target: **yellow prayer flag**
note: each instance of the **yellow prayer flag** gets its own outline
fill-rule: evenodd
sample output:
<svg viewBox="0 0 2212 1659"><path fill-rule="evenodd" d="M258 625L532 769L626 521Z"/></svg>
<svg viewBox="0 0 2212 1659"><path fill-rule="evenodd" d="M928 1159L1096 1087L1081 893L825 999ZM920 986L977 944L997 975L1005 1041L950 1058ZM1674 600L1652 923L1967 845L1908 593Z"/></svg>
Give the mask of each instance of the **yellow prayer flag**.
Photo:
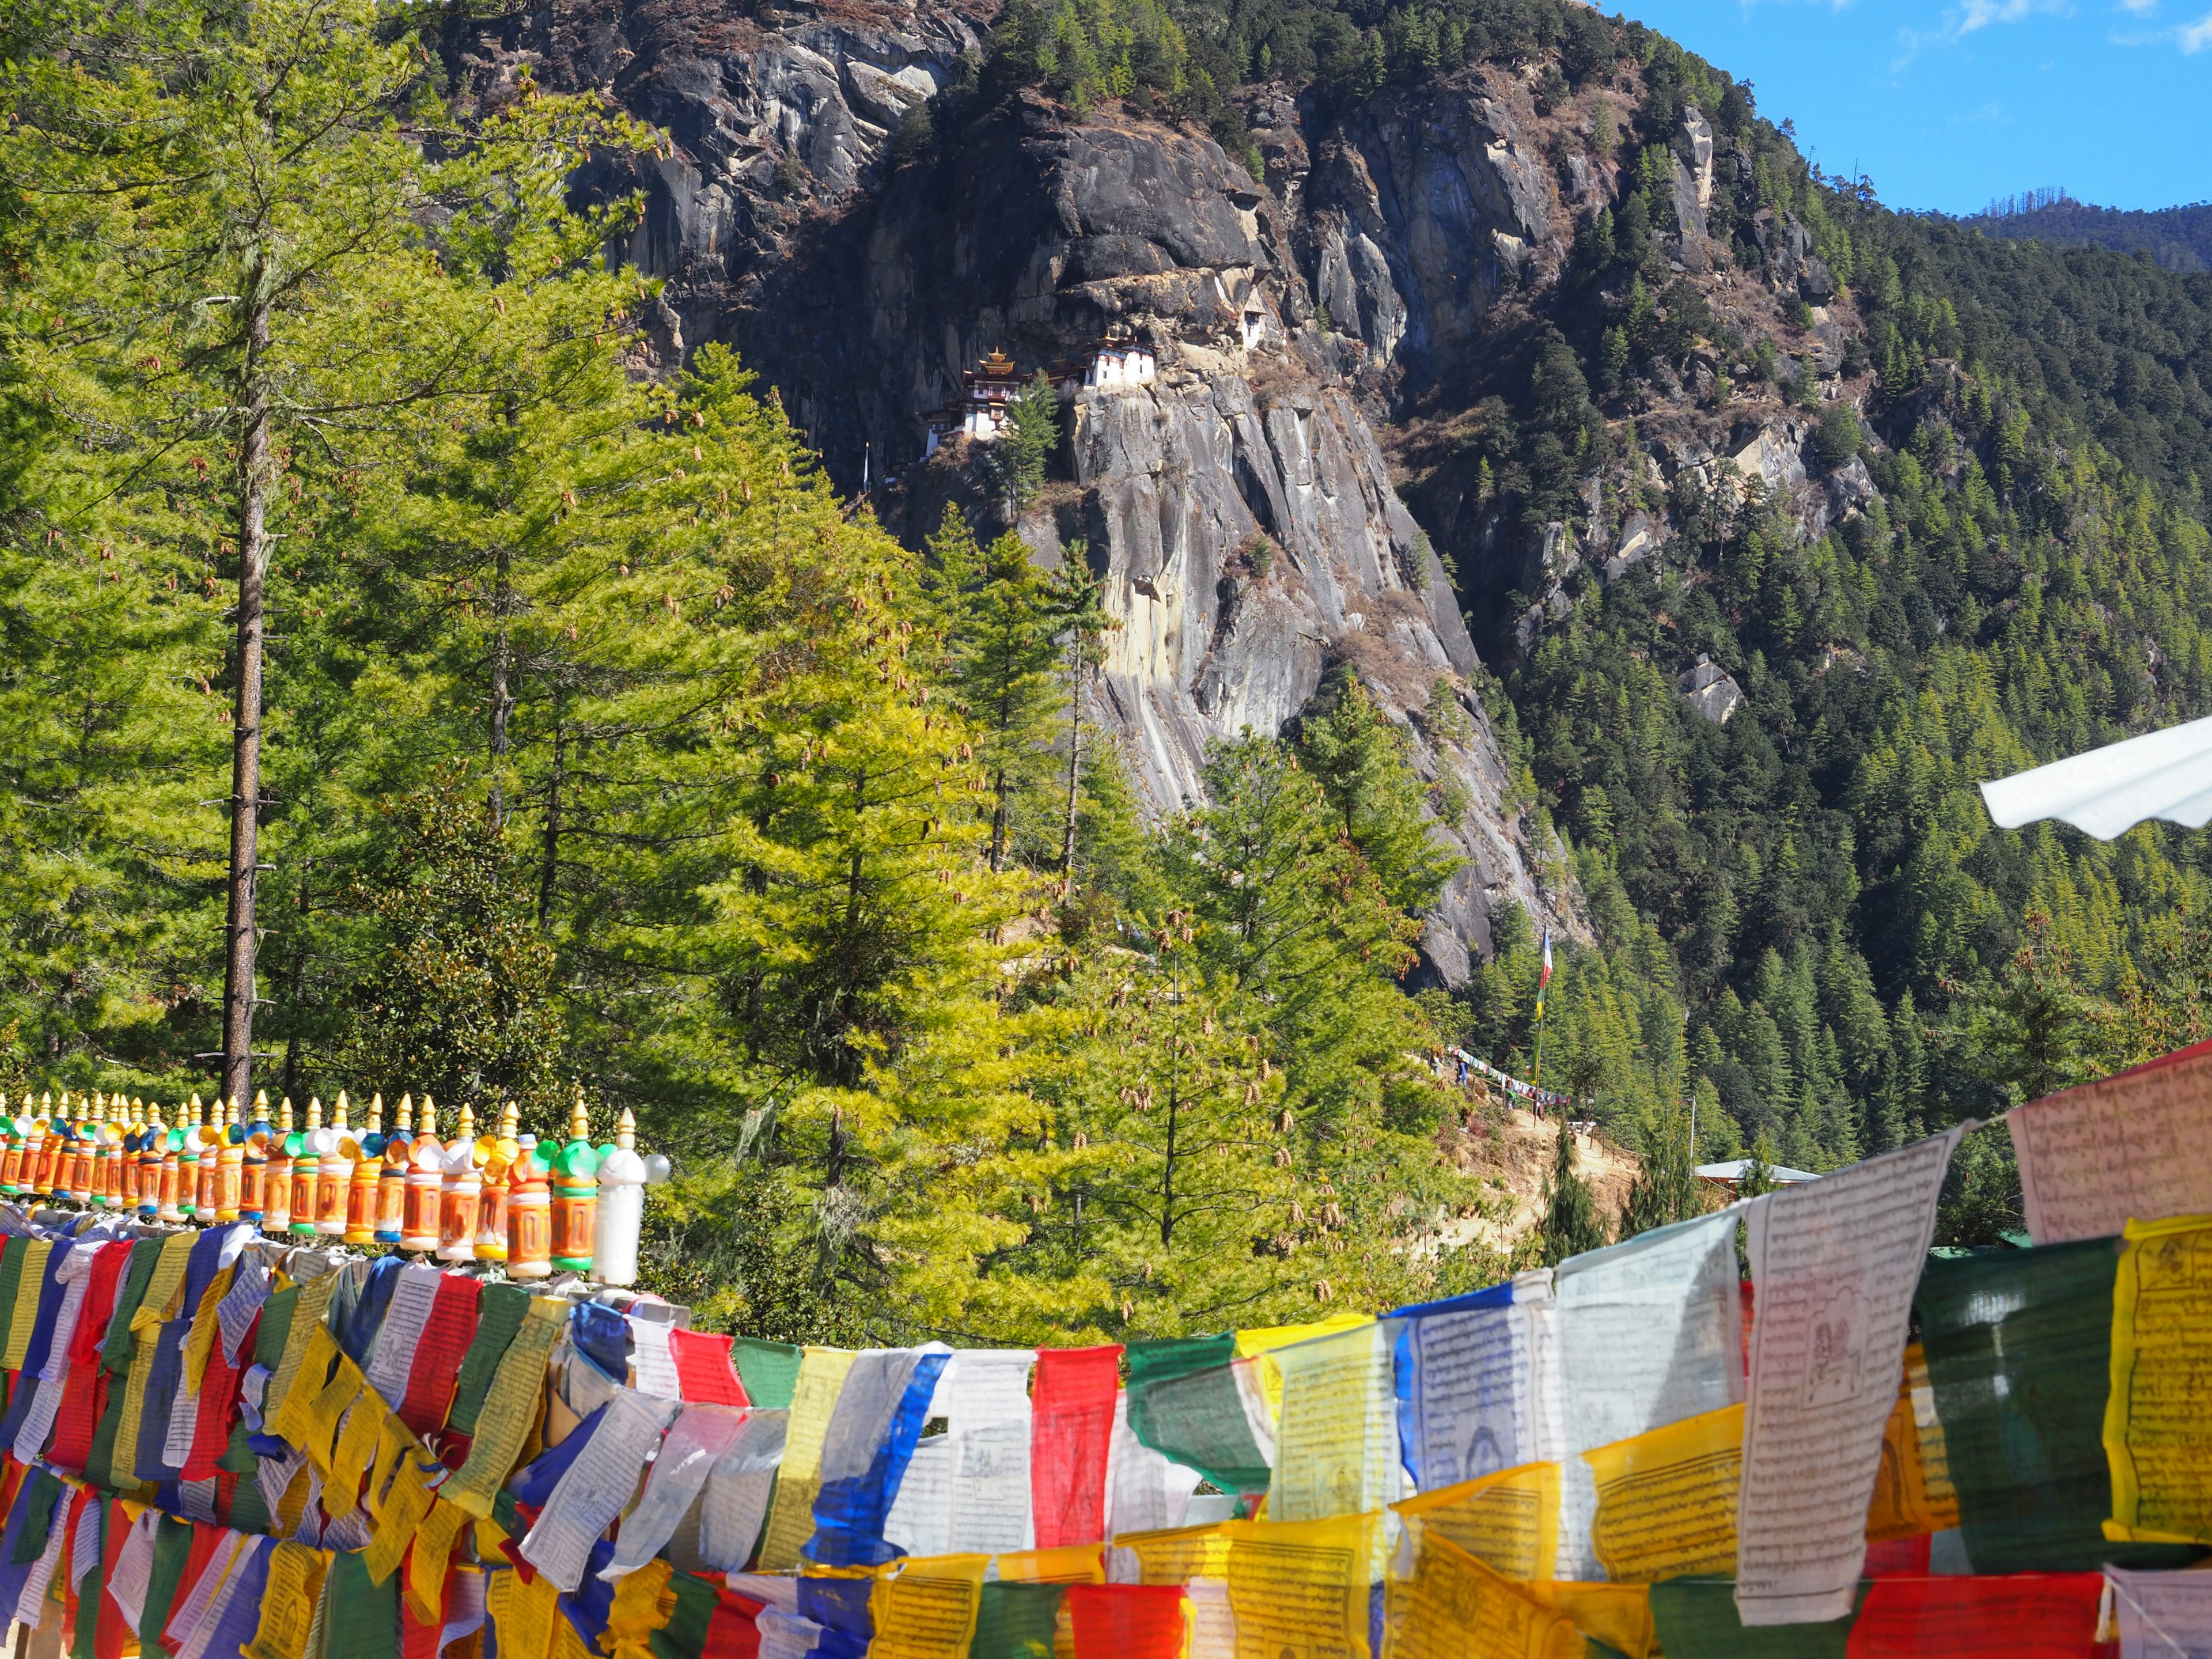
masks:
<svg viewBox="0 0 2212 1659"><path fill-rule="evenodd" d="M519 1572L511 1568L494 1572L487 1587L487 1614L495 1629L498 1651L503 1659L549 1659L555 1623L561 1621L556 1605L557 1588L541 1573L525 1584Z"/></svg>
<svg viewBox="0 0 2212 1659"><path fill-rule="evenodd" d="M1613 1581L1643 1583L1698 1573L1733 1574L1736 1554L1736 1504L1741 1471L1744 1407L1738 1403L1583 1453L1594 1474L1597 1499L1591 1534L1595 1553Z"/></svg>
<svg viewBox="0 0 2212 1659"><path fill-rule="evenodd" d="M340 1273L329 1271L302 1285L280 1359L268 1386L266 1399L280 1402L288 1396L305 1368L319 1387L322 1376L309 1362L309 1355L318 1352L314 1340L331 1337L325 1321Z"/></svg>
<svg viewBox="0 0 2212 1659"><path fill-rule="evenodd" d="M490 1516L496 1493L514 1468L538 1425L549 1356L570 1310L565 1302L534 1297L523 1321L500 1361L479 1416L468 1460L441 1491L445 1497L479 1519Z"/></svg>
<svg viewBox="0 0 2212 1659"><path fill-rule="evenodd" d="M1908 1347L1899 1395L1887 1425L1865 1535L1873 1540L1911 1537L1955 1527L1960 1523L1956 1494L1950 1483L1940 1419L1936 1419L1923 1350L1917 1343Z"/></svg>
<svg viewBox="0 0 2212 1659"><path fill-rule="evenodd" d="M35 1238L30 1240L25 1256L5 1343L4 1353L0 1355L0 1369L20 1371L27 1358L38 1314L43 1274L52 1249L51 1241Z"/></svg>
<svg viewBox="0 0 2212 1659"><path fill-rule="evenodd" d="M337 1455L337 1442L355 1402L369 1395L364 1377L352 1360L340 1352L328 1382L311 1396L306 1415L306 1427L295 1440L327 1482ZM304 1376L298 1387L304 1391L311 1380Z"/></svg>
<svg viewBox="0 0 2212 1659"><path fill-rule="evenodd" d="M335 1339L325 1328L317 1323L305 1343L302 1361L294 1365L292 1379L285 1380L281 1372L270 1382L265 1397L270 1405L264 1419L268 1434L299 1445L307 1437L313 1408L328 1379L331 1364L341 1352Z"/></svg>
<svg viewBox="0 0 2212 1659"><path fill-rule="evenodd" d="M1431 1532L1421 1539L1411 1577L1391 1582L1387 1588L1384 1659L1579 1659L1586 1649L1583 1635L1568 1617L1547 1607L1438 1534Z"/></svg>
<svg viewBox="0 0 2212 1659"><path fill-rule="evenodd" d="M669 1584L674 1570L668 1561L654 1559L617 1580L606 1629L601 1634L599 1645L605 1653L641 1659L651 1652L649 1638L654 1632L664 1628L673 1616L677 1602Z"/></svg>
<svg viewBox="0 0 2212 1659"><path fill-rule="evenodd" d="M1320 1337L1339 1334L1374 1322L1371 1316L1346 1313L1314 1322L1237 1331L1235 1352L1238 1358L1261 1358L1257 1370L1262 1383L1271 1422L1279 1418L1282 1395L1282 1376L1279 1365L1269 1357L1275 1349Z"/></svg>
<svg viewBox="0 0 2212 1659"><path fill-rule="evenodd" d="M1132 1553L1139 1565L1139 1583L1149 1585L1186 1584L1200 1579L1226 1579L1231 1547L1240 1528L1249 1523L1218 1522L1199 1526L1116 1534L1115 1547Z"/></svg>
<svg viewBox="0 0 2212 1659"><path fill-rule="evenodd" d="M241 1650L243 1659L303 1659L328 1563L325 1553L291 1540L276 1543L270 1552L268 1574L256 1634Z"/></svg>
<svg viewBox="0 0 2212 1659"><path fill-rule="evenodd" d="M399 1416L387 1411L368 1469L363 1502L371 1518L381 1518L393 1481L411 1454L427 1457L427 1453Z"/></svg>
<svg viewBox="0 0 2212 1659"><path fill-rule="evenodd" d="M1036 1583L1103 1583L1107 1582L1103 1560L1103 1544L1087 1544L1012 1553L1001 1553L997 1558L1000 1578L1003 1581Z"/></svg>
<svg viewBox="0 0 2212 1659"><path fill-rule="evenodd" d="M411 1542L422 1543L417 1534L435 1501L434 1492L427 1486L419 1458L410 1455L401 1460L368 1548L363 1554L363 1564L373 1582L380 1584L397 1571Z"/></svg>
<svg viewBox="0 0 2212 1659"><path fill-rule="evenodd" d="M1287 1648L1304 1659L1367 1659L1370 1587L1382 1516L1378 1514L1294 1523L1234 1522L1226 1574L1230 1605L1236 1620L1237 1659L1279 1659Z"/></svg>
<svg viewBox="0 0 2212 1659"><path fill-rule="evenodd" d="M353 1512L359 1502L359 1494L380 1437L386 1411L374 1390L364 1387L357 1396L338 1434L324 1484L321 1500L325 1512L334 1522Z"/></svg>
<svg viewBox="0 0 2212 1659"><path fill-rule="evenodd" d="M2202 1382L2212 1354L2212 1217L2196 1216L2127 1224L2118 1264L2110 1366L2111 1384L2102 1437L2112 1474L2113 1514L2103 1528L2108 1539L2119 1541L2212 1543L2212 1424L2203 1410Z"/></svg>
<svg viewBox="0 0 2212 1659"><path fill-rule="evenodd" d="M209 1282L194 1312L193 1321L183 1346L182 1355L185 1390L196 1394L203 1388L206 1370L219 1330L217 1310L223 1297L229 1292L237 1270L234 1265L219 1270Z"/></svg>
<svg viewBox="0 0 2212 1659"><path fill-rule="evenodd" d="M1658 1651L1647 1585L1557 1581L1529 1583L1517 1587L1539 1604L1568 1618L1584 1636L1603 1642L1630 1659L1657 1659Z"/></svg>
<svg viewBox="0 0 2212 1659"><path fill-rule="evenodd" d="M965 1659L975 1629L983 1576L991 1558L980 1554L910 1558L899 1564L895 1577L888 1573L878 1578L870 1595L870 1613L873 1631L869 1659Z"/></svg>
<svg viewBox="0 0 2212 1659"><path fill-rule="evenodd" d="M431 1494L434 1504L416 1530L414 1551L408 1561L408 1575L403 1589L419 1622L426 1625L441 1620L445 1583L461 1528L471 1519L461 1509Z"/></svg>
<svg viewBox="0 0 2212 1659"><path fill-rule="evenodd" d="M1505 1577L1518 1580L1550 1580L1555 1571L1562 1478L1560 1465L1548 1462L1521 1465L1393 1504L1395 1511L1440 1534Z"/></svg>
<svg viewBox="0 0 2212 1659"><path fill-rule="evenodd" d="M814 1531L813 1504L819 1490L823 1447L835 1406L856 1355L848 1351L809 1346L805 1351L795 1382L787 1425L785 1449L777 1474L769 1516L760 1547L759 1571L787 1571L799 1565L799 1552Z"/></svg>

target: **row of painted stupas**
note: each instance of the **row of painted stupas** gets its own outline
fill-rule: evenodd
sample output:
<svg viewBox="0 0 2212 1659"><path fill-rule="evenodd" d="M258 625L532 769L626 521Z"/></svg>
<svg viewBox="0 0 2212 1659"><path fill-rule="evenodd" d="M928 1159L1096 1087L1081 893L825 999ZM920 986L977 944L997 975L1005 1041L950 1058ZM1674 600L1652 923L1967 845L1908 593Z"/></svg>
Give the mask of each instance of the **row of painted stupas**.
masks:
<svg viewBox="0 0 2212 1659"><path fill-rule="evenodd" d="M207 1109L195 1094L173 1127L134 1098L63 1094L58 1110L50 1095L12 1117L0 1096L0 1197L21 1202L70 1204L156 1223L251 1224L271 1237L396 1248L453 1264L488 1264L524 1280L568 1271L616 1286L635 1282L645 1184L667 1179L668 1160L636 1153L634 1116L624 1109L613 1143L594 1146L580 1093L564 1143L520 1132L517 1108L507 1103L494 1132L478 1135L471 1107L462 1105L447 1139L439 1137L435 1103L402 1096L392 1129L384 1130L381 1094L372 1098L362 1128L349 1124L349 1102L342 1091L326 1125L319 1099L310 1100L304 1128L295 1127L291 1100L283 1099L272 1122L264 1091L243 1112L235 1100Z"/></svg>

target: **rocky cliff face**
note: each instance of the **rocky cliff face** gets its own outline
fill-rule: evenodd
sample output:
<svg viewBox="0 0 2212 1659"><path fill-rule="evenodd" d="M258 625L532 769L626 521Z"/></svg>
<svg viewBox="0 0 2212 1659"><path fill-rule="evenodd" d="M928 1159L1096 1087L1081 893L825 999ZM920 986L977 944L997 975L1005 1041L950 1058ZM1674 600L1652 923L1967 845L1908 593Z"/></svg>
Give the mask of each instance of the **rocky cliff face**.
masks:
<svg viewBox="0 0 2212 1659"><path fill-rule="evenodd" d="M1566 269L1575 232L1622 190L1590 97L1540 110L1531 76L1483 69L1382 94L1328 118L1284 87L1241 93L1265 173L1256 179L1207 139L1115 112L1079 121L1031 95L918 147L894 140L908 112L961 76L988 18L939 3L739 10L731 0L571 0L454 38L455 79L492 99L526 62L550 84L599 87L672 135L674 152L641 173L587 173L585 191L644 190L648 210L627 255L666 281L655 347L671 362L709 338L730 342L777 392L845 489L868 478L884 521L915 539L950 499L991 514L974 446L958 440L922 465L926 414L957 396L962 370L994 348L1029 368L1079 357L1111 328L1151 347L1160 369L1152 385L1073 392L1060 477L1018 527L1043 561L1080 552L1104 578L1118 629L1089 708L1119 738L1152 811L1196 801L1207 740L1292 722L1333 666L1351 665L1410 736L1448 836L1469 860L1428 930L1428 972L1456 981L1504 902L1569 933L1583 931L1507 793L1506 767L1473 687L1481 667L1461 609L1471 606L1491 650L1527 650L1582 587L1669 553L1679 483L1786 496L1808 534L1857 508L1868 490L1863 468L1821 476L1806 442L1819 401L1863 395L1842 367L1851 314L1794 220L1716 223L1716 173L1741 162L1698 110L1684 108L1673 149L1671 261L1724 325L1787 342L1795 387L1717 399L1719 377L1748 386L1750 368L1693 354L1634 387L1636 447L1585 477L1584 530L1510 521L1474 484L1456 435L1486 390L1527 371L1546 293ZM1726 235L1764 260L1748 274L1715 255ZM1610 94L1624 111L1640 95L1632 65Z"/></svg>

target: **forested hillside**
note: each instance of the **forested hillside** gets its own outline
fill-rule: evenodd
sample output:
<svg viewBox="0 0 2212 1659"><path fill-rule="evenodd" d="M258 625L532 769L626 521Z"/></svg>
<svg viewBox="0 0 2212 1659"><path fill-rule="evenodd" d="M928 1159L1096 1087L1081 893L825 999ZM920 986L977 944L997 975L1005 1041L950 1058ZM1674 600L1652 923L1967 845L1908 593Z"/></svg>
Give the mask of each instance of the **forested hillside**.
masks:
<svg viewBox="0 0 2212 1659"><path fill-rule="evenodd" d="M605 1119L629 1105L683 1172L655 1211L659 1282L712 1319L775 1338L1025 1340L1210 1330L1486 1283L1505 1258L1442 1246L1498 1202L1481 1177L1482 1115L1429 1064L1447 1041L1530 1074L1540 927L1558 928L1541 1075L1646 1158L1628 1225L1694 1207L1688 1150L1822 1168L2207 1033L2203 837L1991 830L1973 782L2211 707L2203 372L2212 282L2106 252L2005 243L1888 212L1860 187L1813 173L1743 87L1655 33L1561 0L1461 0L1431 8L1052 0L896 19L569 4L550 12L161 0L109 16L31 3L9 10L0 304L0 1087L160 1097L233 1088L520 1105L542 1127L580 1089ZM1161 385L1130 397L1033 384L996 447L960 440L884 486L876 434L918 447L924 403L1001 338L1031 366L1111 326L1160 354ZM1948 1236L1985 1240L2014 1221L2001 1131L1966 1158ZM1529 1261L1587 1243L1568 1176ZM1722 722L1683 693L1700 657L1742 697ZM1188 771L1183 799L1146 794L1144 739ZM1444 155L1480 189L1428 191L1417 171ZM1422 204L1480 198L1435 236Z"/></svg>
<svg viewBox="0 0 2212 1659"><path fill-rule="evenodd" d="M2142 252L2168 270L2196 272L2212 268L2212 204L2202 203L2156 210L2120 210L2078 202L2059 191L2039 191L1994 201L1984 212L1960 219L1959 223L1990 236L2014 240L2034 240L2061 246L2085 246L2130 253Z"/></svg>

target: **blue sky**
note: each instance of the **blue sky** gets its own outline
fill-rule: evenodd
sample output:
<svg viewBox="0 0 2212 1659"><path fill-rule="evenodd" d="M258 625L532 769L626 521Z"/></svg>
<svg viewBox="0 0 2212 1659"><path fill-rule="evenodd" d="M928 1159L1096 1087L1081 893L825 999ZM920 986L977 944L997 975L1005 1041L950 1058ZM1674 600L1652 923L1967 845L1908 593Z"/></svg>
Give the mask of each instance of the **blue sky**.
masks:
<svg viewBox="0 0 2212 1659"><path fill-rule="evenodd" d="M1830 171L1869 174L1883 200L1894 207L1975 212L1996 196L2057 185L2084 202L2148 209L2212 198L2212 0L1627 0L1627 12L1753 86L1759 111L1772 119L1794 118L1800 148Z"/></svg>

